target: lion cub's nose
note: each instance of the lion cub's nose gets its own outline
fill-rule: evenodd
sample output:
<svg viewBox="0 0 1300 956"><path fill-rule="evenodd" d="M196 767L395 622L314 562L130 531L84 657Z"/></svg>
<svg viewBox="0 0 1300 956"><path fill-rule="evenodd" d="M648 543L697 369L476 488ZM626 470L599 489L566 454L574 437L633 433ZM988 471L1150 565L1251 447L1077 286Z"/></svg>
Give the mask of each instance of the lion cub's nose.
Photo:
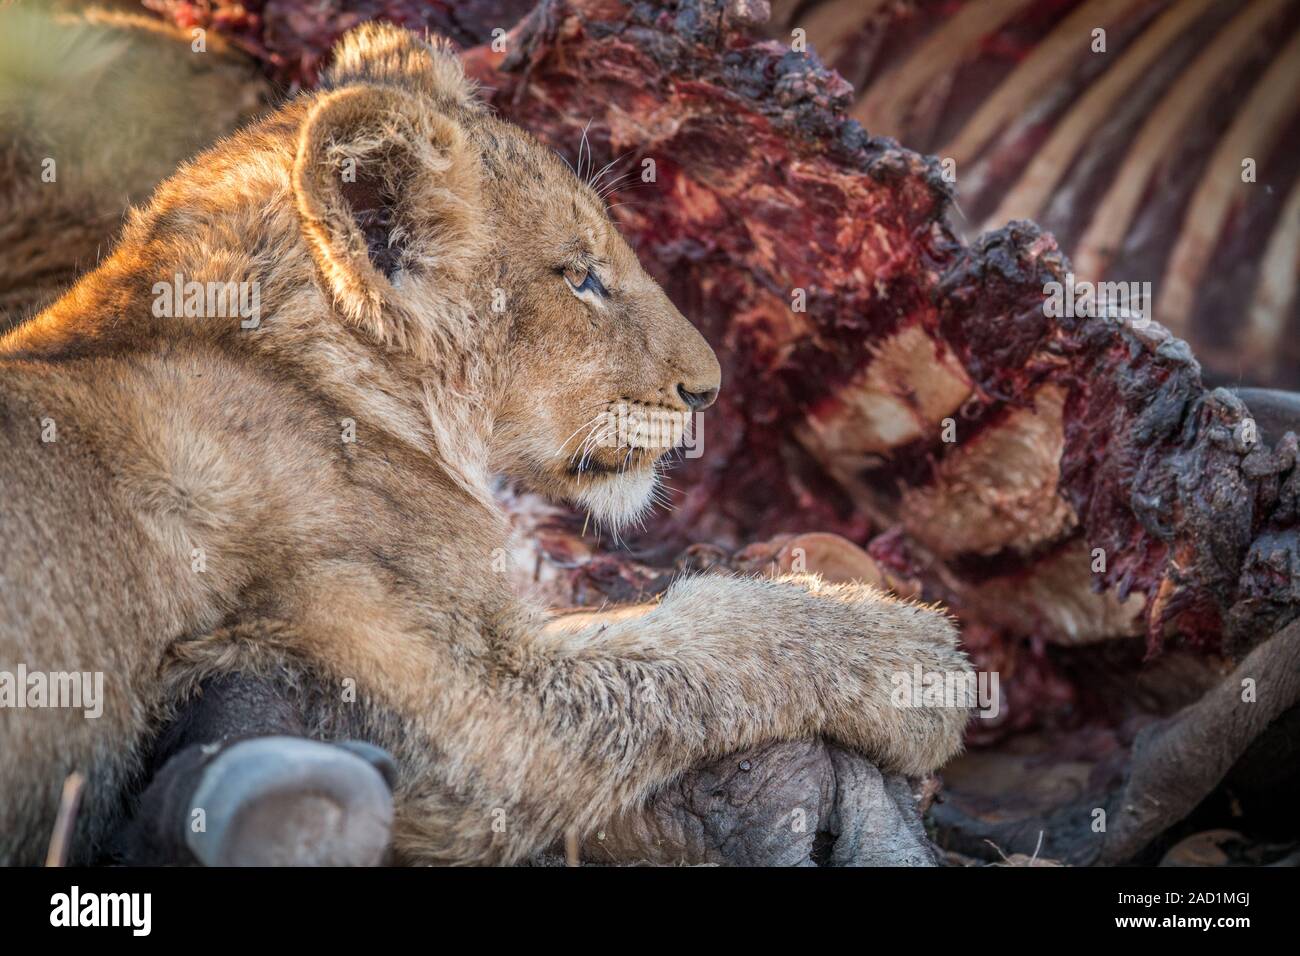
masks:
<svg viewBox="0 0 1300 956"><path fill-rule="evenodd" d="M684 385L679 383L676 388L679 395L692 411L698 411L708 407L715 401L719 389L715 387L700 391L689 391Z"/></svg>

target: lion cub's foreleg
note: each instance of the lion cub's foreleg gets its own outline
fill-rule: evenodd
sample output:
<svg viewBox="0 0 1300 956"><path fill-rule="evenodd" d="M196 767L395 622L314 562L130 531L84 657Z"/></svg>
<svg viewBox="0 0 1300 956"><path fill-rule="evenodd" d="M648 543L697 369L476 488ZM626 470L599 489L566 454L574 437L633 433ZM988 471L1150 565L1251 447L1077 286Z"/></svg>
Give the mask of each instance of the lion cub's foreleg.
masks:
<svg viewBox="0 0 1300 956"><path fill-rule="evenodd" d="M650 611L616 613L615 620L576 628L566 619L499 645L487 683L470 689L446 712L448 724L430 729L444 755L441 787L414 787L398 808L398 848L414 858L509 861L543 848L570 829L586 834L699 762L761 742L825 734L865 752L886 769L916 774L929 772L959 751L969 708L965 705L922 708L895 706L896 674L911 677L918 663L926 673L967 673L968 665L946 616L858 585L818 586L813 581L701 577L679 583ZM469 798L461 807L449 802L447 788Z"/></svg>
<svg viewBox="0 0 1300 956"><path fill-rule="evenodd" d="M579 618L547 622L519 607L487 622L449 616L445 629L401 635L355 620L341 636L336 618L260 636L244 632L236 646L219 639L190 645L189 657L203 650L206 674L249 666L254 658L272 653L307 659L311 669L340 678L357 673L363 713L377 715L364 725L339 702L337 722L394 754L399 765L394 826L395 849L408 862L513 862L545 848L571 830L585 836L699 762L764 742L826 735L870 755L883 769L918 774L932 770L960 750L967 706L909 707L894 704L897 674L910 678L917 664L928 674L965 674L969 668L949 619L934 610L900 601L865 586L709 576L679 582L656 607L616 613L614 619L582 625Z"/></svg>

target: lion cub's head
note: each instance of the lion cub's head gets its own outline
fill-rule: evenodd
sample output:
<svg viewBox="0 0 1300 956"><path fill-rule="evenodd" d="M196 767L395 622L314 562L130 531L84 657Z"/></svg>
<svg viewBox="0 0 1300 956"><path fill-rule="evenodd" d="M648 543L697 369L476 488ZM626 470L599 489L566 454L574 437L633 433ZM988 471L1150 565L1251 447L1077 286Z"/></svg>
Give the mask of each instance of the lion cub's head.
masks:
<svg viewBox="0 0 1300 956"><path fill-rule="evenodd" d="M596 517L618 526L646 508L655 490L657 462L680 442L692 413L711 404L720 386L720 368L710 347L647 274L611 222L601 197L556 154L517 127L492 117L475 97L454 55L398 28L369 23L342 39L322 88L300 125L292 187L319 281L334 311L389 345L417 355L457 391L491 407L486 467L542 492L584 504ZM454 435L439 434L442 450L474 448ZM462 367L464 350L488 359L491 368Z"/></svg>

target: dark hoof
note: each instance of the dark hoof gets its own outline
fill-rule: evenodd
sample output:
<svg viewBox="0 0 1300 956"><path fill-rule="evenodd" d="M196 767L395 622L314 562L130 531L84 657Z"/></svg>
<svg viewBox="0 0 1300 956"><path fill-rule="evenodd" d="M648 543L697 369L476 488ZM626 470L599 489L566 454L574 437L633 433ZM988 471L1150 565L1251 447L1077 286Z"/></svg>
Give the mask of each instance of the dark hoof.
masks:
<svg viewBox="0 0 1300 956"><path fill-rule="evenodd" d="M355 754L365 760L380 773L390 790L395 788L397 780L397 766L391 755L381 748L364 741L354 740L338 742L336 746L343 748Z"/></svg>
<svg viewBox="0 0 1300 956"><path fill-rule="evenodd" d="M198 861L207 866L370 866L380 864L389 842L393 815L392 795L383 775L371 760L350 749L294 737L265 737L235 743L205 768L192 800L185 841Z"/></svg>

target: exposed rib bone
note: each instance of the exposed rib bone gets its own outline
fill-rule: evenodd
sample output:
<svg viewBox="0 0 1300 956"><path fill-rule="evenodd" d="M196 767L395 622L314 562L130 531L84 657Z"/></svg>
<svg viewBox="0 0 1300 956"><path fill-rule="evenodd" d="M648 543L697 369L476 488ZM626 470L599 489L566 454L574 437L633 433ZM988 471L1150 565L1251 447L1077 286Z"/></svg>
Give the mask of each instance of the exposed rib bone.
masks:
<svg viewBox="0 0 1300 956"><path fill-rule="evenodd" d="M1157 319L1176 335L1185 335L1194 308L1196 291L1212 257L1224 225L1233 206L1244 200L1245 190L1263 187L1242 181L1242 161L1250 158L1263 165L1300 98L1300 31L1279 54L1255 86L1210 159L1185 214L1183 227L1171 254L1161 286L1157 290Z"/></svg>
<svg viewBox="0 0 1300 956"><path fill-rule="evenodd" d="M1135 591L1122 601L1113 590L1097 592L1092 589L1092 554L1083 539L1075 539L1054 552L1008 574L988 579L962 589L958 596L962 607L1009 632L1032 629L1036 636L1054 644L1073 646L1142 635L1145 596Z"/></svg>
<svg viewBox="0 0 1300 956"><path fill-rule="evenodd" d="M828 64L834 62L848 45L854 41L858 33L884 4L886 0L831 0L811 8L803 23L810 45L817 51L823 62Z"/></svg>
<svg viewBox="0 0 1300 956"><path fill-rule="evenodd" d="M944 342L932 338L917 324L892 335L873 348L873 359L857 379L816 410L798 430L799 439L812 451L829 459L845 453L850 457L844 464L849 468L871 467L873 457L935 432L944 417L954 413L971 393L971 381Z"/></svg>
<svg viewBox="0 0 1300 956"><path fill-rule="evenodd" d="M870 87L850 112L873 134L897 137L901 134L904 119L917 96L939 76L953 69L969 57L987 35L1008 21L1029 4L1032 0L984 0L965 6L928 37L906 61Z"/></svg>
<svg viewBox="0 0 1300 956"><path fill-rule="evenodd" d="M1213 0L1181 0L1169 8L1126 49L1119 56L1119 61L1091 86L1057 127L985 226L992 229L1010 220L1036 217L1088 138L1117 108L1117 104L1177 37L1211 6Z"/></svg>
<svg viewBox="0 0 1300 956"><path fill-rule="evenodd" d="M1081 57L1089 53L1090 29L1108 25L1119 16L1133 12L1135 6L1132 0L1091 0L1075 10L1044 39L1038 43L1030 54L1005 77L994 92L966 122L954 139L940 151L940 156L955 158L959 169L977 156L982 147L1013 117L1021 113L1052 83L1071 69Z"/></svg>
<svg viewBox="0 0 1300 956"><path fill-rule="evenodd" d="M1278 349L1288 319L1296 303L1297 287L1300 282L1300 181L1292 187L1261 261L1258 282L1249 314L1249 324L1243 339L1243 365L1252 369L1256 379L1266 379L1272 376L1278 357Z"/></svg>
<svg viewBox="0 0 1300 956"><path fill-rule="evenodd" d="M1053 384L1040 389L1031 408L1016 408L1007 413L1006 420L984 430L968 442L956 444L938 465L933 483L904 489L899 512L908 533L944 560L968 553L992 554L1010 547L1023 553L1057 539L1074 526L1075 516L1067 503L1056 493L1063 444L1062 417L1064 391Z"/></svg>
<svg viewBox="0 0 1300 956"><path fill-rule="evenodd" d="M1261 30L1288 6L1287 0L1260 0L1248 7L1229 23L1180 75L1168 93L1146 119L1076 249L1073 261L1076 275L1083 279L1096 280L1102 277L1123 240L1155 169L1169 158L1177 138L1204 105L1210 93L1228 70L1241 61L1262 38Z"/></svg>

